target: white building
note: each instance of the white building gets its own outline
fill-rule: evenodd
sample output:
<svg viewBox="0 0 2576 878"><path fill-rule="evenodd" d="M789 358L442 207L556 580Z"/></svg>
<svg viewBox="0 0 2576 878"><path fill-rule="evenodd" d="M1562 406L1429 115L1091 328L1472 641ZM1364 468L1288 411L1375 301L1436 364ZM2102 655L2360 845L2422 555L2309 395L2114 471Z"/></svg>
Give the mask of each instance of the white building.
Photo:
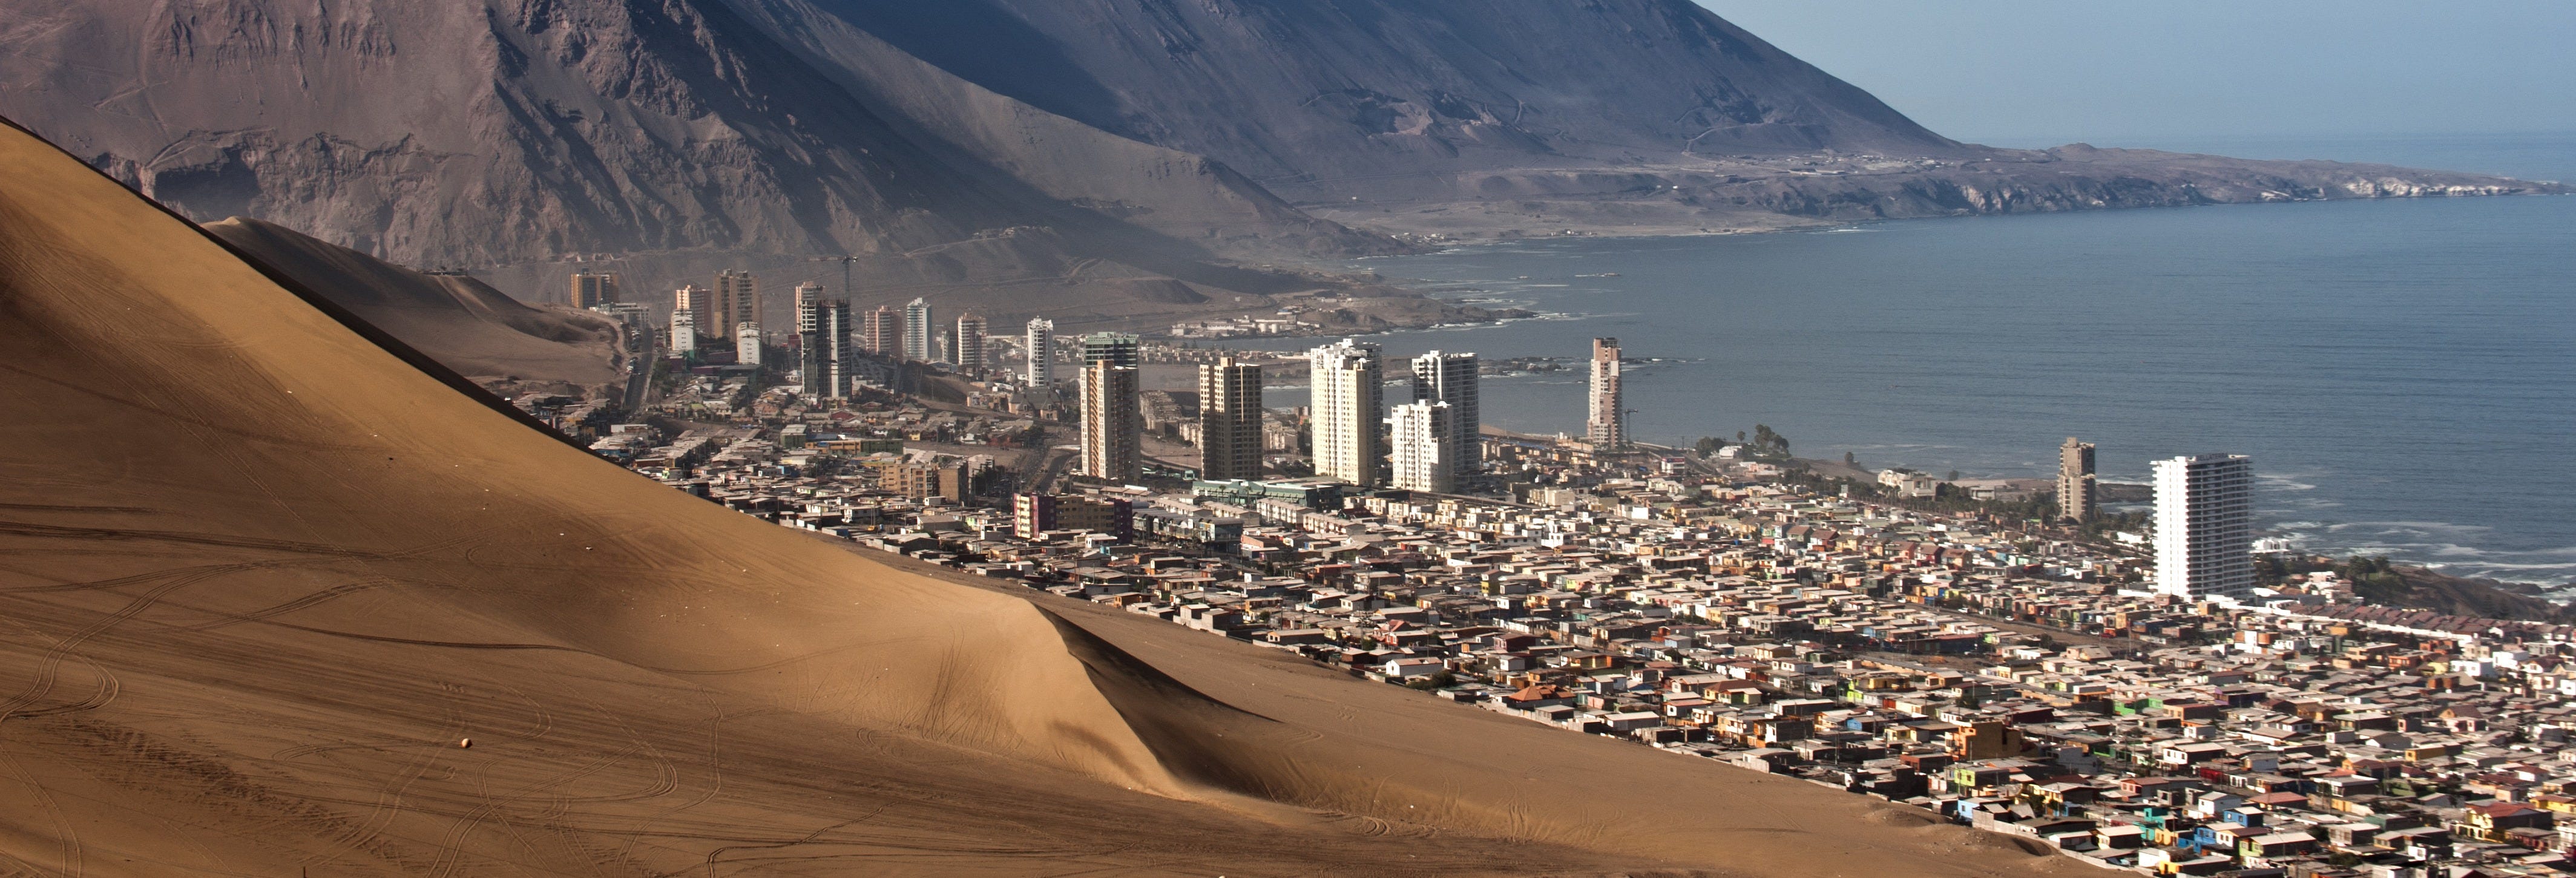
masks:
<svg viewBox="0 0 2576 878"><path fill-rule="evenodd" d="M1053 338L1054 326L1051 320L1043 318L1033 318L1026 324L1024 349L1027 359L1024 378L1031 391L1040 395L1042 399L1050 392L1053 380Z"/></svg>
<svg viewBox="0 0 2576 878"><path fill-rule="evenodd" d="M953 363L961 369L971 373L984 369L988 366L987 337L987 319L978 312L970 311L958 318L955 326Z"/></svg>
<svg viewBox="0 0 2576 878"><path fill-rule="evenodd" d="M692 310L684 306L673 310L670 319L670 348L673 354L686 357L696 352L698 339L695 316Z"/></svg>
<svg viewBox="0 0 2576 878"><path fill-rule="evenodd" d="M1456 490L1456 469L1452 456L1457 446L1455 439L1458 432L1454 408L1446 402L1414 402L1394 407L1388 421L1391 427L1392 485L1400 489L1450 494Z"/></svg>
<svg viewBox="0 0 2576 878"><path fill-rule="evenodd" d="M2250 548L2253 537L2253 476L2249 456L2223 454L2207 454L2152 461L2155 502L2156 591L2196 599L2219 597L2237 599L2248 597L2255 584Z"/></svg>
<svg viewBox="0 0 2576 878"><path fill-rule="evenodd" d="M762 331L758 323L752 322L736 323L734 334L736 341L736 360L737 364L757 366L762 364Z"/></svg>
<svg viewBox="0 0 2576 878"><path fill-rule="evenodd" d="M1310 350L1313 459L1317 475L1369 488L1380 484L1382 450L1378 431L1384 416L1380 346L1348 339Z"/></svg>
<svg viewBox="0 0 2576 878"><path fill-rule="evenodd" d="M1412 360L1414 391L1413 402L1446 402L1451 412L1450 447L1446 456L1455 477L1462 479L1481 471L1481 457L1479 393L1479 362L1475 353L1450 353L1434 350Z"/></svg>
<svg viewBox="0 0 2576 878"><path fill-rule="evenodd" d="M901 355L903 359L918 362L932 362L938 358L936 334L932 306L922 298L917 298L903 306L901 336Z"/></svg>
<svg viewBox="0 0 2576 878"><path fill-rule="evenodd" d="M1916 498L1937 496L1940 481L1928 475L1892 469L1880 471L1877 477L1877 484L1893 490L1903 497Z"/></svg>

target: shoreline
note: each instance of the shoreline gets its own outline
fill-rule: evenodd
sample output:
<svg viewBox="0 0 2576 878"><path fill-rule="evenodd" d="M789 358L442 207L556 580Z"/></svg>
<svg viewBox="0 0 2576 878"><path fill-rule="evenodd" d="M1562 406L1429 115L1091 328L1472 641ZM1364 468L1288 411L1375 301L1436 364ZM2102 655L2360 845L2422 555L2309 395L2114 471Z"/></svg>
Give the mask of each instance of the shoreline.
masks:
<svg viewBox="0 0 2576 878"><path fill-rule="evenodd" d="M1448 238L1423 244L1431 248L1420 252L1355 255L1324 261L1308 261L1308 267L1325 271L1333 263L1456 255L1501 245L1585 240L1686 240L1784 234L1816 234L1848 229L1856 231L1879 225L1940 221L1986 220L2118 214L2221 208L2270 207L2300 205L2397 202L2461 201L2488 199L2576 197L2576 191L2535 191L2486 194L2430 194L2335 198L2295 197L2264 201L2216 201L2203 203L2163 204L2078 209L1866 217L1798 222L1766 227L1733 227L1714 229L1627 225L1574 225L1557 234L1498 234L1490 236ZM2525 181L2556 186L2576 186L2558 181Z"/></svg>

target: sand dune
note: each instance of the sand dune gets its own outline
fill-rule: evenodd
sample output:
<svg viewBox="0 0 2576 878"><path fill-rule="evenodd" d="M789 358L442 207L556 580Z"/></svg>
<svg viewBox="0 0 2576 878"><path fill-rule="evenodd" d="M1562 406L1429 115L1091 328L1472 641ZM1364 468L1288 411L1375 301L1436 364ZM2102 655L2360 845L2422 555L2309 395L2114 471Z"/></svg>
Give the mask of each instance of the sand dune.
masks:
<svg viewBox="0 0 2576 878"><path fill-rule="evenodd" d="M309 289L257 272L198 231L14 128L0 137L0 625L0 872L48 875L791 875L2072 874L2090 869L1867 800L1472 711L1135 617L937 580L683 496L556 442Z"/></svg>
<svg viewBox="0 0 2576 878"><path fill-rule="evenodd" d="M454 370L475 378L515 377L534 381L555 381L595 388L623 381L616 327L608 318L559 306L530 307L469 276L424 274L257 219L234 217L205 225L208 232L372 324L391 333Z"/></svg>

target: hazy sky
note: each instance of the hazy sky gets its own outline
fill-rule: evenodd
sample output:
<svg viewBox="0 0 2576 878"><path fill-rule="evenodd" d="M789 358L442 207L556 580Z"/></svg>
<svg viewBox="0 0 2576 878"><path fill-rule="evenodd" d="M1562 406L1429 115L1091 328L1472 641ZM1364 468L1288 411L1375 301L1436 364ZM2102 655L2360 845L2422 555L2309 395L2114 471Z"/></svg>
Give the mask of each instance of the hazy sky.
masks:
<svg viewBox="0 0 2576 878"><path fill-rule="evenodd" d="M1961 139L2016 146L2084 140L2105 144L2140 140L2576 130L2576 2L2565 0L1977 0L1933 3L1904 0L1698 0L1764 39L1872 93L1934 130Z"/></svg>

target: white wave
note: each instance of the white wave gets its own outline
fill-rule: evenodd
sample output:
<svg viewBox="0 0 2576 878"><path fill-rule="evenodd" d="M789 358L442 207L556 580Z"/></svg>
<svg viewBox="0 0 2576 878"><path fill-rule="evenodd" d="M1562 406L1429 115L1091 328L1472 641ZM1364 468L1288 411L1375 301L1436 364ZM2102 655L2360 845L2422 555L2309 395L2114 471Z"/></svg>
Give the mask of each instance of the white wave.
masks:
<svg viewBox="0 0 2576 878"><path fill-rule="evenodd" d="M2491 526L2457 524L2445 522L2411 521L2357 521L2335 524L2331 529L2339 531L2349 529L2374 528L2391 533L2408 533L2428 536L2435 534L2475 535L2493 531Z"/></svg>

